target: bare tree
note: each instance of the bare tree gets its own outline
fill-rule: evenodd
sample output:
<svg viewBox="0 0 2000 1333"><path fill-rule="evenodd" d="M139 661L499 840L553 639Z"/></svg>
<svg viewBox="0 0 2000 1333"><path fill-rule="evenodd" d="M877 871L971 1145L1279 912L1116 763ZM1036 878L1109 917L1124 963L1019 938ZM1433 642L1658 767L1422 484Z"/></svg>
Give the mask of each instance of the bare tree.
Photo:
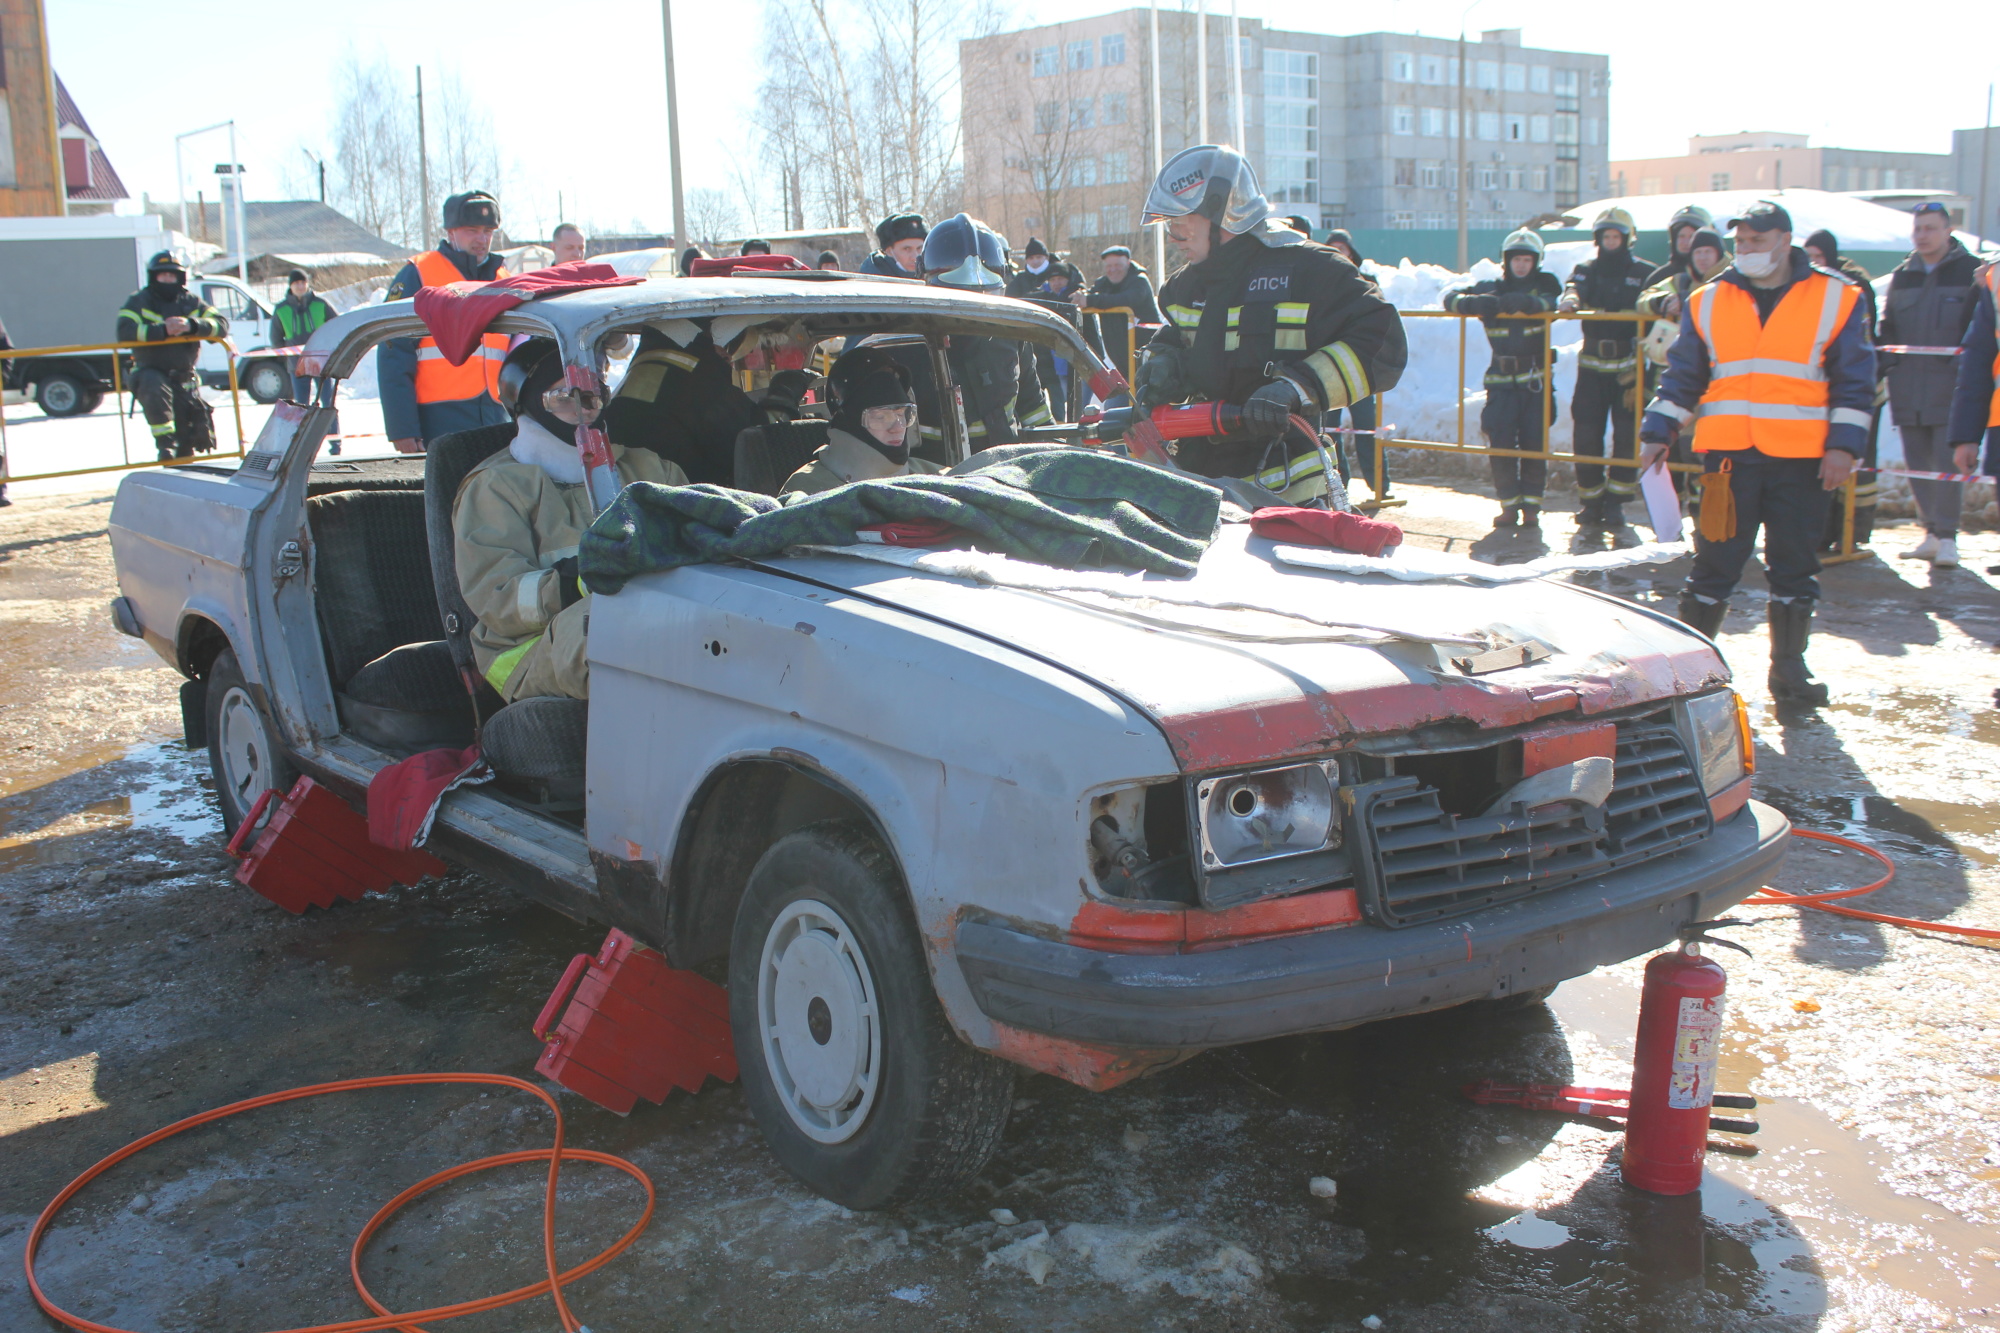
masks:
<svg viewBox="0 0 2000 1333"><path fill-rule="evenodd" d="M694 243L710 249L724 238L737 234L741 229L741 219L735 205L725 191L708 188L695 188L686 194L687 228Z"/></svg>
<svg viewBox="0 0 2000 1333"><path fill-rule="evenodd" d="M769 10L758 121L766 163L780 182L787 220L797 230L809 225L870 226L891 211L914 210L933 216L957 210L962 195L956 41L997 25L988 0L967 5L958 0L804 0Z"/></svg>
<svg viewBox="0 0 2000 1333"><path fill-rule="evenodd" d="M397 244L420 248L431 243L438 219L424 215L412 71L389 63L382 54L366 60L350 48L333 70L337 93L328 199L366 228ZM471 99L457 73L447 70L425 106L433 193L437 198L473 187L503 193L498 144L490 114Z"/></svg>
<svg viewBox="0 0 2000 1333"><path fill-rule="evenodd" d="M1014 240L1024 240L1030 230L1058 248L1068 244L1069 208L1082 191L1097 185L1095 98L1079 95L1083 87L1064 61L1058 68L1025 84L1003 64L968 68L965 76L963 117L982 126L981 143L999 146L998 162L973 156L968 141L967 176L978 183L972 192L984 199L997 199L999 210L990 220ZM1031 199L1035 213L1014 214L1014 200Z"/></svg>

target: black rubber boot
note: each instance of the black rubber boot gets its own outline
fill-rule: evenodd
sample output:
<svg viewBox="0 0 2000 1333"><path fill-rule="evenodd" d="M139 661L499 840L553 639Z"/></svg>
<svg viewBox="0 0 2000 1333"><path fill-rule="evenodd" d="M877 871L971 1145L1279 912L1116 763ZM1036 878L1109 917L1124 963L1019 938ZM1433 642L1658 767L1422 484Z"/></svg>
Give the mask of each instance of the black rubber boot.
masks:
<svg viewBox="0 0 2000 1333"><path fill-rule="evenodd" d="M1493 521L1492 526L1494 530L1507 530L1515 528L1519 522L1519 511L1511 506L1502 509Z"/></svg>
<svg viewBox="0 0 2000 1333"><path fill-rule="evenodd" d="M1678 619L1711 639L1716 637L1726 617L1728 607L1726 602L1705 602L1689 593L1682 593L1676 610Z"/></svg>
<svg viewBox="0 0 2000 1333"><path fill-rule="evenodd" d="M1817 708L1828 703L1828 687L1814 679L1804 659L1804 653L1810 639L1813 608L1812 600L1800 598L1787 602L1771 601L1768 620L1771 643L1771 662L1768 684L1774 702Z"/></svg>

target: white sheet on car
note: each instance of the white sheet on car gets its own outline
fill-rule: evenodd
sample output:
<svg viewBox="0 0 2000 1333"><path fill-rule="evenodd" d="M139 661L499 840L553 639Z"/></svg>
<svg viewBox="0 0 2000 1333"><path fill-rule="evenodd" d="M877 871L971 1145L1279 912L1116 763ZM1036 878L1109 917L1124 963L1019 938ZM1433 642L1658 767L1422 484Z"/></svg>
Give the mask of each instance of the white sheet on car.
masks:
<svg viewBox="0 0 2000 1333"><path fill-rule="evenodd" d="M1665 563L1691 553L1686 543L1652 542L1626 549L1575 555L1553 554L1520 564L1495 565L1448 553L1401 545L1376 558L1324 548L1275 543L1272 556L1282 563L1299 568L1350 575L1376 575L1409 582L1430 582L1461 579L1485 583L1515 583L1566 572L1607 570L1645 564Z"/></svg>
<svg viewBox="0 0 2000 1333"><path fill-rule="evenodd" d="M1327 584L1298 576L1245 549L1247 526L1225 524L1193 580L1117 570L1064 570L990 552L909 548L870 544L799 547L796 553L848 556L983 585L1046 594L1149 623L1223 637L1262 641L1323 641L1339 639L1365 643L1393 639L1476 648L1493 646L1495 634L1470 632L1464 626L1427 624L1418 613L1389 619L1362 619L1334 614L1328 605ZM1274 623L1268 617L1280 617L1290 625Z"/></svg>

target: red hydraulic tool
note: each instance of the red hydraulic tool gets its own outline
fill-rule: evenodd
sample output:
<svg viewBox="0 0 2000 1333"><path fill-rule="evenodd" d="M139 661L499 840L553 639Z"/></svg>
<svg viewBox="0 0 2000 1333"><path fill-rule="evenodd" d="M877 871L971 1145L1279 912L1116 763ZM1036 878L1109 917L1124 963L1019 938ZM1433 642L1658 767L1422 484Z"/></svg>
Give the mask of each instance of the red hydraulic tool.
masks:
<svg viewBox="0 0 2000 1333"><path fill-rule="evenodd" d="M1631 1114L1629 1090L1550 1084L1513 1084L1487 1079L1461 1089L1466 1098L1481 1105L1507 1105L1574 1115L1624 1120ZM1756 1133L1760 1127L1755 1120L1709 1116L1708 1128L1735 1133ZM1753 1095L1715 1093L1711 1101L1711 1106L1738 1109L1754 1109L1757 1104Z"/></svg>

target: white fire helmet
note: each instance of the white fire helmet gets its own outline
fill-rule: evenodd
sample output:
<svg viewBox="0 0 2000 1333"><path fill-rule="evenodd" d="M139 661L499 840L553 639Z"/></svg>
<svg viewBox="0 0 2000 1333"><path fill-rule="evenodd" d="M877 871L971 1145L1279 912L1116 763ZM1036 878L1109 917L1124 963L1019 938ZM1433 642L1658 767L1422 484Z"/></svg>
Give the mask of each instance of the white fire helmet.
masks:
<svg viewBox="0 0 2000 1333"><path fill-rule="evenodd" d="M1173 156L1165 165L1149 190L1141 225L1197 214L1210 218L1224 232L1233 236L1253 230L1269 216L1271 206L1261 193L1250 164L1232 147L1204 144L1186 149Z"/></svg>

